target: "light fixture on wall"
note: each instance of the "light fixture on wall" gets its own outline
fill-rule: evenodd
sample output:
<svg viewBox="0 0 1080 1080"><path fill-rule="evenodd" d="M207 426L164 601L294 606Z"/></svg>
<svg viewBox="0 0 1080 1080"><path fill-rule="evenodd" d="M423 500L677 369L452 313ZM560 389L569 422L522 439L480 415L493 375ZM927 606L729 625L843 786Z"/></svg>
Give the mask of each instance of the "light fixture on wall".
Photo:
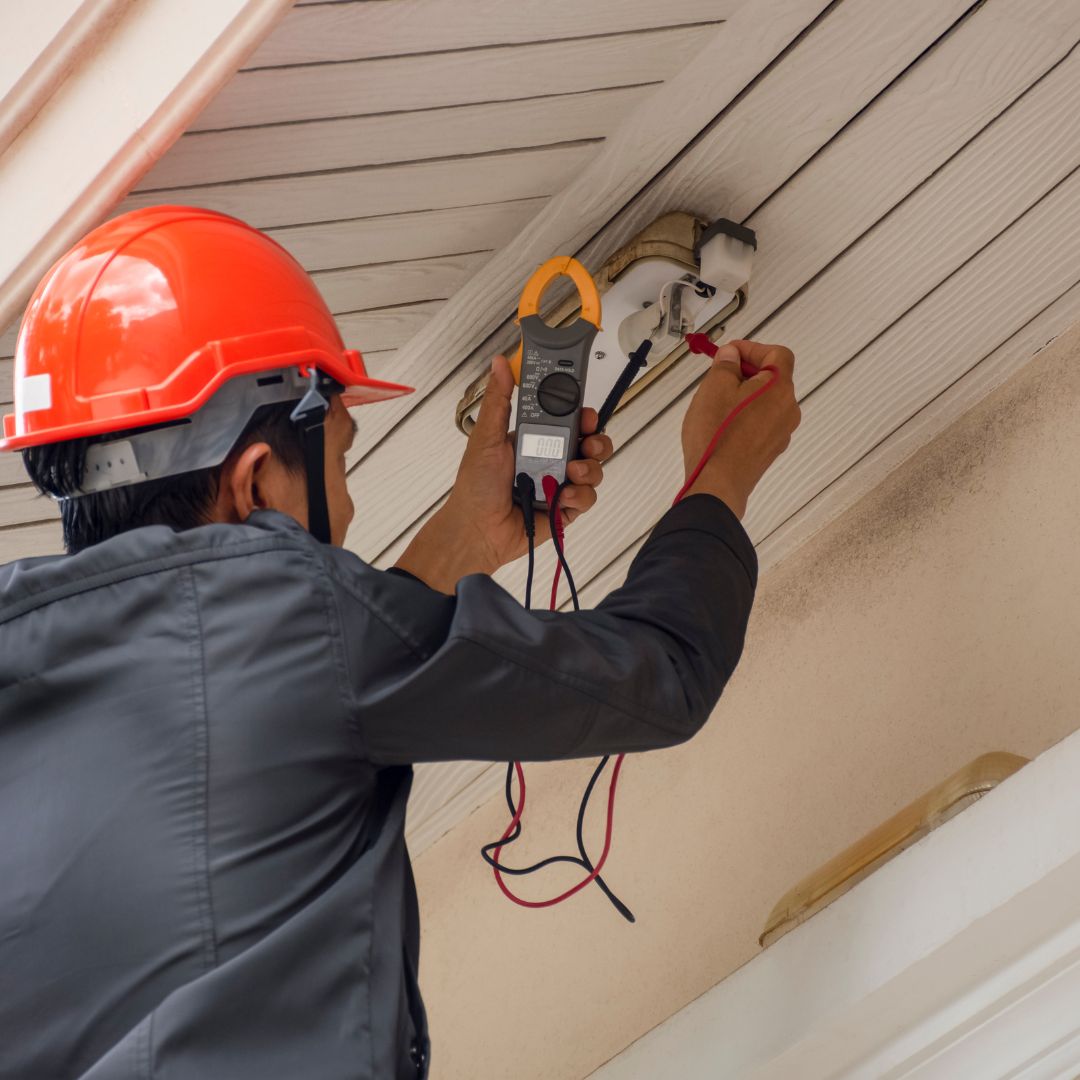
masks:
<svg viewBox="0 0 1080 1080"><path fill-rule="evenodd" d="M714 333L745 304L756 241L753 230L723 219L710 224L690 214L675 211L658 218L613 255L592 275L603 302L603 326L594 340L583 404L597 409L628 362L628 355L648 337L653 342L648 364L621 399L622 408L688 354L684 334L693 331ZM456 409L456 424L466 435L471 431L487 380L486 373L469 384ZM563 325L573 321L579 312L577 293L544 315L550 325Z"/></svg>
<svg viewBox="0 0 1080 1080"><path fill-rule="evenodd" d="M869 875L926 835L965 809L1027 764L1030 759L999 750L981 755L831 859L787 892L774 907L759 938L760 945L767 947L829 905Z"/></svg>

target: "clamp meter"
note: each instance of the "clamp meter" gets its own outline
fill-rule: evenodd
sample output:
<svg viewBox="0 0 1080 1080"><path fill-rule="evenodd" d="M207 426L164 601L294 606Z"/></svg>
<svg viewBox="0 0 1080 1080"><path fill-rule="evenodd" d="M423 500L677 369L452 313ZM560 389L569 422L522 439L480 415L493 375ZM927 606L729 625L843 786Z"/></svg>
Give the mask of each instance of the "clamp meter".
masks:
<svg viewBox="0 0 1080 1080"><path fill-rule="evenodd" d="M525 285L519 305L521 344L509 363L519 387L516 420L516 449L515 476L525 473L532 479L538 495L543 492L542 478L550 474L560 485L565 481L567 464L578 456L581 410L591 348L600 326L600 298L594 282L581 263L571 257L557 257L542 264ZM549 326L538 313L541 295L556 277L569 276L577 288L581 301L581 314L573 323L558 327ZM536 507L547 507L543 497L534 499Z"/></svg>

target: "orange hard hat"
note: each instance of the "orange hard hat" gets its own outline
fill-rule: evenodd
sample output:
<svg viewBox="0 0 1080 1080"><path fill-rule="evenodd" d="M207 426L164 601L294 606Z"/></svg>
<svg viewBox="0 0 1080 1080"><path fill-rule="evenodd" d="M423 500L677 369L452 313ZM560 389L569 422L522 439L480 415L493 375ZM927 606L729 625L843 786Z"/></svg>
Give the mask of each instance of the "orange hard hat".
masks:
<svg viewBox="0 0 1080 1080"><path fill-rule="evenodd" d="M304 268L272 238L234 218L197 207L161 206L126 213L96 228L53 266L33 295L19 332L14 367L14 414L4 416L0 450L14 451L59 441L123 431L187 418L205 405L222 386L235 377L288 368L320 372L340 386L346 406L409 394L412 388L370 378L358 351L345 349L331 313Z"/></svg>

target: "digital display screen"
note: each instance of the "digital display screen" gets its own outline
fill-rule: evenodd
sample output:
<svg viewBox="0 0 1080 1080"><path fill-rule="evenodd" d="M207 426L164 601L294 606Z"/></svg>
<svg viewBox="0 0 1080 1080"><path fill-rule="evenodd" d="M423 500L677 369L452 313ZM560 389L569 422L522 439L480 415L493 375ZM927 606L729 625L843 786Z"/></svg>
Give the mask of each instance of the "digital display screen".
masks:
<svg viewBox="0 0 1080 1080"><path fill-rule="evenodd" d="M522 456L536 458L558 460L563 458L567 441L565 437L557 435L543 435L525 432L521 437L520 452Z"/></svg>

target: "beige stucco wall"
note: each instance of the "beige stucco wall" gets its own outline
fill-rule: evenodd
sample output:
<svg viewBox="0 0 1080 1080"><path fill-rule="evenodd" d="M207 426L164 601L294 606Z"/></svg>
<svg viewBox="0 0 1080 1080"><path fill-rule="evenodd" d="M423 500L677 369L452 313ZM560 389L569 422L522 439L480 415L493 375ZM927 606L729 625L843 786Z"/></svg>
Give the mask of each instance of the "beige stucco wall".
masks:
<svg viewBox="0 0 1080 1080"><path fill-rule="evenodd" d="M636 927L624 923L595 889L554 910L521 910L500 897L476 850L504 826L505 808L495 799L417 859L424 926L422 981L431 1016L436 1080L576 1080L751 958L771 904L796 880L979 753L1000 748L1032 757L1080 725L1080 334L1080 327L1063 337L762 580L744 660L713 720L697 738L675 750L629 758L624 769L608 880L639 916ZM588 763L529 767L529 842L514 854L522 861L573 848L573 823ZM531 887L544 896L574 879L570 870Z"/></svg>

